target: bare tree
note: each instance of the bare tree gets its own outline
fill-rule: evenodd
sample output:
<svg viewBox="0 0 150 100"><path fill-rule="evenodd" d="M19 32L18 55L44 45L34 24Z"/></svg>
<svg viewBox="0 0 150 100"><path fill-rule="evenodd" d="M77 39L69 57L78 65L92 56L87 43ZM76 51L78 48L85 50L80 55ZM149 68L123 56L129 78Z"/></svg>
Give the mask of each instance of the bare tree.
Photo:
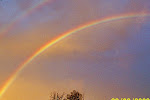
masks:
<svg viewBox="0 0 150 100"><path fill-rule="evenodd" d="M50 95L50 100L64 100L64 96L65 94L64 93L60 95L61 94L55 92Z"/></svg>

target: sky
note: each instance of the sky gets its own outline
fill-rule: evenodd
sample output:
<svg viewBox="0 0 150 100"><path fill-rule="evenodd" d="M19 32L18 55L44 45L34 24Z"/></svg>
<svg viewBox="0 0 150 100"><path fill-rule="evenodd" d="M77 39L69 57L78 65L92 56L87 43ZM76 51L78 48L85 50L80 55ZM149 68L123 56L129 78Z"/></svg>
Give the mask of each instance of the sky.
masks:
<svg viewBox="0 0 150 100"><path fill-rule="evenodd" d="M48 100L50 93L55 91L60 93L64 92L68 93L72 90L77 90L85 94L85 100L110 100L111 98L124 97L126 98L131 97L140 97L145 98L149 96L150 90L150 76L149 72L150 68L150 61L149 63L150 55L150 17L145 17L131 18L118 20L96 25L77 32L78 33L73 34L58 42L54 45L43 52L28 64L20 73L11 85L7 89L0 100ZM150 0L53 0L44 4L22 17L24 12L29 12L28 9L33 7L43 0L1 0L0 3L0 89L6 81L18 67L21 64L38 49L49 41L69 30L89 22L107 17L121 15L129 13L142 13L147 12L150 14ZM6 33L2 31L6 29ZM12 24L12 27L8 26Z"/></svg>

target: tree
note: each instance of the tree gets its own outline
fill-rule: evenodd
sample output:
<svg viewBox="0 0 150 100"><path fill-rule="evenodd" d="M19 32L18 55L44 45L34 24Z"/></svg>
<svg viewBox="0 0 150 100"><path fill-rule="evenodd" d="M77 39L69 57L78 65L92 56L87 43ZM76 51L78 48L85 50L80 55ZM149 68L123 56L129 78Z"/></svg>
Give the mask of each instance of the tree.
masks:
<svg viewBox="0 0 150 100"><path fill-rule="evenodd" d="M64 93L60 95L60 94L55 92L51 94L50 99L51 100L84 100L83 94L82 94L79 92L75 90L74 90L69 94L64 95L66 94Z"/></svg>
<svg viewBox="0 0 150 100"><path fill-rule="evenodd" d="M67 94L67 100L84 100L84 98L82 94L75 90L74 90L69 94Z"/></svg>
<svg viewBox="0 0 150 100"><path fill-rule="evenodd" d="M55 92L50 95L50 100L64 100L64 93L60 95L61 94Z"/></svg>

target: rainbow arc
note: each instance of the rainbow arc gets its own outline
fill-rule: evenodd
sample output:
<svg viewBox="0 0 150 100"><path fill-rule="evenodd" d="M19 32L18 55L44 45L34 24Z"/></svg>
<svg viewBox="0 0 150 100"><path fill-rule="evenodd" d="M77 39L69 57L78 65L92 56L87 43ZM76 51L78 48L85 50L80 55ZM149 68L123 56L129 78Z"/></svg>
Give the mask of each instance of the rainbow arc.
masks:
<svg viewBox="0 0 150 100"><path fill-rule="evenodd" d="M81 25L75 28L63 33L59 36L55 38L52 40L51 40L41 47L27 59L19 66L17 68L10 76L0 90L0 99L6 91L16 79L20 74L23 69L26 68L29 63L30 63L37 57L47 49L54 45L60 41L70 36L71 35L76 33L84 29L86 29L93 26L100 24L108 23L114 21L126 19L132 18L143 17L150 17L150 13L129 13L131 14L126 14L114 16L104 18L94 21L92 21L88 23Z"/></svg>

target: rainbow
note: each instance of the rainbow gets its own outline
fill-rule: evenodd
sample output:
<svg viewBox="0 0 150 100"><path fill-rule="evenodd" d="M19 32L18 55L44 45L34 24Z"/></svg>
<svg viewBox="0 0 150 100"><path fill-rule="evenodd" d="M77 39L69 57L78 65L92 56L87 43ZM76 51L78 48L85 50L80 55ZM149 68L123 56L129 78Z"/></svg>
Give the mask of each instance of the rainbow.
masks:
<svg viewBox="0 0 150 100"><path fill-rule="evenodd" d="M39 55L45 51L47 49L55 44L71 35L76 33L84 29L86 29L93 26L100 24L108 23L108 22L120 20L125 19L131 18L142 17L150 17L150 13L129 13L131 14L126 14L115 16L113 16L101 19L87 23L79 26L66 32L65 32L61 35L57 37L52 40L51 40L40 48L34 53L26 60L19 66L17 68L8 79L5 83L0 90L0 99L2 96L6 91L9 87L15 80L19 75L24 68Z"/></svg>
<svg viewBox="0 0 150 100"><path fill-rule="evenodd" d="M18 22L19 22L24 18L28 16L38 9L50 2L54 1L52 0L39 0L41 1L37 3L33 6L22 13L18 16L15 16L17 17L8 24L8 25L3 28L2 27L0 34L1 32L0 37L1 38L11 30L14 28L12 27L15 27Z"/></svg>

